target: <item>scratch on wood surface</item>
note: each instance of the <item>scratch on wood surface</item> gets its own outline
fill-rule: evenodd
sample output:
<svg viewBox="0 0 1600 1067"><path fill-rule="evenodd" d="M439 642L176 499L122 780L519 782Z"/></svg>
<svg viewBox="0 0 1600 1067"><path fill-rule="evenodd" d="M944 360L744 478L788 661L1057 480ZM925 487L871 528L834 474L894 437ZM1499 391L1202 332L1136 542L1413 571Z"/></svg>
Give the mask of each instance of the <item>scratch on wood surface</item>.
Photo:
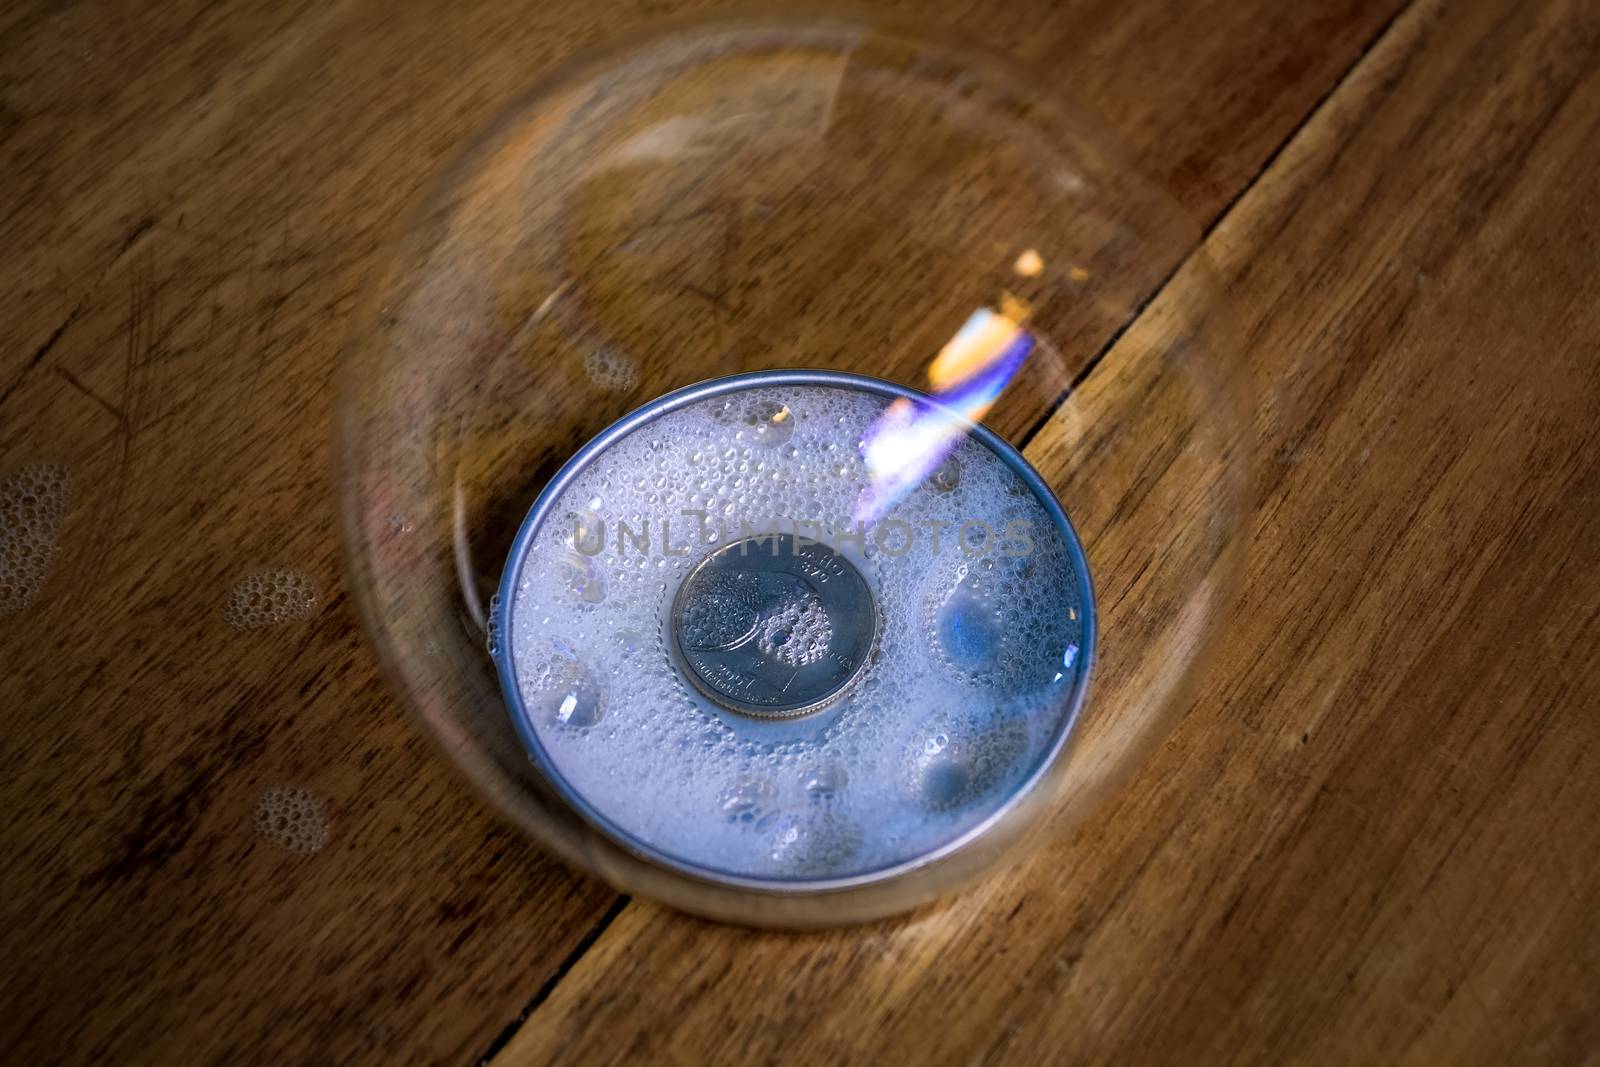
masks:
<svg viewBox="0 0 1600 1067"><path fill-rule="evenodd" d="M55 372L73 388L89 399L115 418L124 433L126 431L126 420L123 412L107 401L64 366L59 366L54 367Z"/></svg>
<svg viewBox="0 0 1600 1067"><path fill-rule="evenodd" d="M32 371L45 360L66 331L81 314L84 303L81 299L66 317L33 353L21 371L0 395L1 408Z"/></svg>
<svg viewBox="0 0 1600 1067"><path fill-rule="evenodd" d="M124 238L114 260L121 259L143 237L156 227L158 220L152 215L147 214L139 220Z"/></svg>

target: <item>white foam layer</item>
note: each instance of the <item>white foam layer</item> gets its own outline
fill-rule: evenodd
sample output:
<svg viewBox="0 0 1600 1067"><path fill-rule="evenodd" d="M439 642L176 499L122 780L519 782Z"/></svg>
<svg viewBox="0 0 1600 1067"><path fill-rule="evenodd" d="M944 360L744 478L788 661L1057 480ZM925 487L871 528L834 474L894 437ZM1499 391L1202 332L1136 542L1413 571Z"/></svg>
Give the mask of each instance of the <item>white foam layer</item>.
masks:
<svg viewBox="0 0 1600 1067"><path fill-rule="evenodd" d="M1063 537L1033 492L986 446L971 439L869 532L865 545L841 544L872 586L882 619L876 657L855 687L827 710L793 720L759 721L713 706L682 679L668 652L667 614L680 581L696 561L746 528L765 530L774 517L844 527L867 476L856 446L888 399L836 386L762 387L704 400L660 417L612 446L569 483L528 552L515 583L508 640L518 686L540 745L568 787L614 828L686 864L753 878L808 879L851 876L894 866L947 844L992 814L1032 775L1060 732L1077 677L1084 594ZM649 524L648 551L618 531L623 522L635 537ZM985 522L993 535L980 553L981 527L961 525ZM683 509L707 513L702 524Z"/></svg>

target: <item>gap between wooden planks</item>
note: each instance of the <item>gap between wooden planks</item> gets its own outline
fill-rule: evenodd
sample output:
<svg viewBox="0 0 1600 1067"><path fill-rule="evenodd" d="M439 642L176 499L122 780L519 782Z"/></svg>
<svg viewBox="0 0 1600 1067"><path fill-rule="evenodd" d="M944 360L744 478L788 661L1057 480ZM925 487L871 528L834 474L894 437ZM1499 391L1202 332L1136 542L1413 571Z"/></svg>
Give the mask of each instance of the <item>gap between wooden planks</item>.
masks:
<svg viewBox="0 0 1600 1067"><path fill-rule="evenodd" d="M1587 653L1600 631L1600 537L1591 516L1600 493L1600 304L1594 264L1600 241L1600 12L1593 3L1417 2L1372 51L1213 234L1207 248L1235 289L1246 319L1261 397L1259 502L1244 606L1196 708L1131 789L1087 828L940 910L881 927L799 937L713 927L636 902L620 914L495 1059L496 1064L613 1060L843 1062L1578 1062L1600 1044L1600 937L1589 907L1600 887L1598 670ZM1160 298L1084 386L1113 394L1137 369L1161 317ZM1029 454L1044 470L1070 441L1046 428Z"/></svg>

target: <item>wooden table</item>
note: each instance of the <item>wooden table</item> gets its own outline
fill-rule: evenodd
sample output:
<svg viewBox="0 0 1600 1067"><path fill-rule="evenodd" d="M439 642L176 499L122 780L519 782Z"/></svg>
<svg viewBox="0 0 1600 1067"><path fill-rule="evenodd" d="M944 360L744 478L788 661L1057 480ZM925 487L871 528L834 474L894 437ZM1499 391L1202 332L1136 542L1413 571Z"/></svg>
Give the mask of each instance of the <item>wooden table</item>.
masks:
<svg viewBox="0 0 1600 1067"><path fill-rule="evenodd" d="M541 67L641 15L715 8L699 3L295 2L53 4L27 0L0 15L0 480L33 463L64 510L48 582L0 618L4 865L0 865L0 1049L6 1062L1127 1062L1600 1063L1600 668L1600 5L1590 0L1068 1L943 5L941 20L1034 62L1101 111L1199 220L1244 322L1258 398L1258 490L1243 603L1217 663L1179 728L1115 802L1075 833L942 907L871 927L798 937L691 921L563 870L494 820L412 730L380 685L340 583L325 443L332 366L387 222L455 145ZM227 589L252 567L290 563L319 597L289 640L250 642L225 625ZM300 854L251 829L264 790L308 789Z"/></svg>

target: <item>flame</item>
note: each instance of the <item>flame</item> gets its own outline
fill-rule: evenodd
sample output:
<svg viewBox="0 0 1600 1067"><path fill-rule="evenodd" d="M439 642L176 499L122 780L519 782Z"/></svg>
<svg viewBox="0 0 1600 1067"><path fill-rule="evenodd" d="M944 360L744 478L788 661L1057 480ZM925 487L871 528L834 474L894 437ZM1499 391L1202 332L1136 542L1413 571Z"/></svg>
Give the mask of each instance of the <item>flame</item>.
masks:
<svg viewBox="0 0 1600 1067"><path fill-rule="evenodd" d="M885 515L894 504L929 475L991 407L1012 380L1034 347L1034 337L1023 325L1030 311L1026 303L1007 294L999 311L984 307L973 313L929 365L928 373L932 396L927 400L896 399L866 432L860 447L869 478L856 503L854 521L868 525Z"/></svg>

